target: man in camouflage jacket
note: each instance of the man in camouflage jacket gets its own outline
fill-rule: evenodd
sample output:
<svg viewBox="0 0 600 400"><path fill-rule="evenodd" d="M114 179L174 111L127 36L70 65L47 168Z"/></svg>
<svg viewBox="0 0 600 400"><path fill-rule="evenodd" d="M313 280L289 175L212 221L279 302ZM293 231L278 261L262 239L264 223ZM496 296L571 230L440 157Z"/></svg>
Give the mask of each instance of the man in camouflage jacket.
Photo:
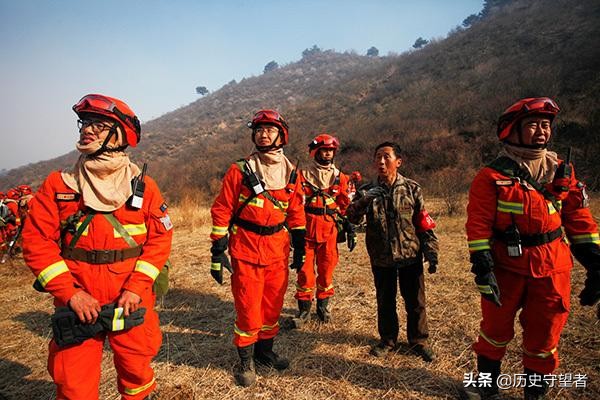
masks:
<svg viewBox="0 0 600 400"><path fill-rule="evenodd" d="M376 146L374 164L378 173L377 182L361 187L346 213L351 222L358 224L366 213L366 244L373 272L377 299L378 330L380 335L380 343L371 349L371 355L383 356L396 347L399 329L396 301L398 283L407 314L407 339L412 352L430 363L435 357L431 349L427 344L428 335L423 268L423 256L429 262L429 274L437 271L438 240L433 231L435 224L425 209L423 197L418 183L401 175L397 170L402 163L399 144L388 142Z"/></svg>

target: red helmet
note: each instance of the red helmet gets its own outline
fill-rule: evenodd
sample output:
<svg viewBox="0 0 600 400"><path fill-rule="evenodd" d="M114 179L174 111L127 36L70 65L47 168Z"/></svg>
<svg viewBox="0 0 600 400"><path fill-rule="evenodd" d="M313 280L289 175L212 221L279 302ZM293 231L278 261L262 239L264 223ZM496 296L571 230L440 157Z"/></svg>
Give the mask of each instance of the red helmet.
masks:
<svg viewBox="0 0 600 400"><path fill-rule="evenodd" d="M8 190L6 194L6 198L14 200L18 200L20 197L21 196L18 190L13 188L13 189Z"/></svg>
<svg viewBox="0 0 600 400"><path fill-rule="evenodd" d="M22 184L24 185L19 185L16 189L20 192L21 196L29 195L33 192L31 187L28 185L26 185Z"/></svg>
<svg viewBox="0 0 600 400"><path fill-rule="evenodd" d="M135 114L127 104L118 99L98 94L88 94L81 99L78 103L73 106L73 109L81 119L86 114L98 114L109 118L115 121L121 125L125 131L124 140L130 146L135 147L140 140L141 134L141 126L139 121Z"/></svg>
<svg viewBox="0 0 600 400"><path fill-rule="evenodd" d="M555 101L547 97L541 97L537 98L526 98L518 101L506 109L500 117L498 123L497 134L500 141L504 140L508 137L515 123L528 116L541 114L547 117L552 121L560 110Z"/></svg>
<svg viewBox="0 0 600 400"><path fill-rule="evenodd" d="M340 144L337 138L325 133L322 133L315 137L308 146L309 148L309 153L311 157L315 157L316 154L319 149L332 149L336 152L340 145Z"/></svg>
<svg viewBox="0 0 600 400"><path fill-rule="evenodd" d="M355 171L351 173L351 180L358 182L362 180L362 176L360 172L359 171Z"/></svg>
<svg viewBox="0 0 600 400"><path fill-rule="evenodd" d="M286 145L288 142L288 125L284 118L276 111L271 109L265 109L257 112L254 116L252 121L248 122L247 126L254 130L257 126L261 124L274 125L279 129L282 136L282 145Z"/></svg>

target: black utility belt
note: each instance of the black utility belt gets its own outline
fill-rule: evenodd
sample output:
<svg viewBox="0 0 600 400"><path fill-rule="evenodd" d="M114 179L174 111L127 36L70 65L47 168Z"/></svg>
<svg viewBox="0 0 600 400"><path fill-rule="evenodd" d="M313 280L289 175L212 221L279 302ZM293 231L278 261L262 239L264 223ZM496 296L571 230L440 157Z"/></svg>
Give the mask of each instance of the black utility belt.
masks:
<svg viewBox="0 0 600 400"><path fill-rule="evenodd" d="M135 258L139 257L142 253L142 246L135 246L137 247L114 250L88 250L81 248L71 248L67 247L62 249L61 256L66 259L81 261L93 264L109 264L122 261L126 259Z"/></svg>
<svg viewBox="0 0 600 400"><path fill-rule="evenodd" d="M563 236L562 228L560 227L555 230L548 232L539 234L531 235L520 235L520 242L521 246L526 247L530 247L539 246L544 244L549 243ZM494 238L506 243L510 241L505 232L494 230Z"/></svg>
<svg viewBox="0 0 600 400"><path fill-rule="evenodd" d="M334 209L319 207L305 207L304 209L306 213L316 215L334 215L337 211Z"/></svg>
<svg viewBox="0 0 600 400"><path fill-rule="evenodd" d="M263 236L275 234L281 230L285 227L285 222L276 225L270 226L265 226L261 225L242 219L238 217L233 220L232 223L244 229L258 234Z"/></svg>

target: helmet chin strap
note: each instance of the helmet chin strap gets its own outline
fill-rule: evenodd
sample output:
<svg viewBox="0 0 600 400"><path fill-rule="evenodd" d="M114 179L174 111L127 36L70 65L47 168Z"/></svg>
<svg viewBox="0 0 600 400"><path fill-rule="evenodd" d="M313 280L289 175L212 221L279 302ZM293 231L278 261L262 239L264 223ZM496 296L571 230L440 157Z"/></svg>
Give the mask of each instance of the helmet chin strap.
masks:
<svg viewBox="0 0 600 400"><path fill-rule="evenodd" d="M277 137L270 145L266 146L261 146L257 145L254 139L255 139L255 132L253 129L253 141L257 150L262 153L264 153L268 152L272 150L277 150L283 148L283 144L277 145L273 144L276 143L278 139L282 137L282 133L280 129L279 128L279 133Z"/></svg>
<svg viewBox="0 0 600 400"><path fill-rule="evenodd" d="M94 157L98 156L106 152L116 152L123 151L128 146L120 146L113 148L108 148L108 145L113 135L118 135L117 131L118 123L115 122L110 129L108 134L104 141L103 142L99 150L92 154L90 155Z"/></svg>
<svg viewBox="0 0 600 400"><path fill-rule="evenodd" d="M533 144L529 145L521 143L515 143L508 141L506 141L504 142L512 146L517 147L529 149L543 149L547 148L548 144L547 143L539 144Z"/></svg>
<svg viewBox="0 0 600 400"><path fill-rule="evenodd" d="M331 165L333 162L333 157L331 160L327 160L323 159L317 152L317 154L315 157L315 161L319 164L324 166Z"/></svg>

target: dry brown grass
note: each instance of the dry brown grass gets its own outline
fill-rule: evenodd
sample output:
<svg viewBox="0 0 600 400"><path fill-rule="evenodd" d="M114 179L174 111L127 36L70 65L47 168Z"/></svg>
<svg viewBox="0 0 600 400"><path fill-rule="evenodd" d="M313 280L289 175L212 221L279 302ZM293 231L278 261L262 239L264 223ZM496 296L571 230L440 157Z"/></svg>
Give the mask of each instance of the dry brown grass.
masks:
<svg viewBox="0 0 600 400"><path fill-rule="evenodd" d="M474 359L470 346L478 330L479 316L478 296L473 286L467 258L464 230L464 215L445 216L443 201L430 201L430 208L437 220L442 250L439 273L426 276L429 321L432 345L439 358L430 365L401 351L384 359L375 359L367 353L377 338L374 291L368 259L362 241L352 254L341 247L341 260L335 278L337 291L334 306L334 323L324 326L313 320L303 330L283 331L277 339L276 348L291 361L291 368L283 373L259 369L259 379L253 387L243 389L234 384L231 371L238 357L231 343L234 312L229 285L217 286L208 274L210 221L207 209L198 209L193 201L171 210L176 227L172 256L174 266L171 283L173 288L158 306L163 329L163 345L154 363L159 386L158 398L163 400L188 399L362 399L366 398L407 399L431 399L458 398L464 372L474 371ZM0 330L4 335L0 349L0 398L19 399L53 399L53 386L45 367L50 330L48 324L52 306L50 297L31 290L32 276L19 258L0 269L2 297ZM598 332L600 326L591 309L579 307L577 296L582 286L583 269L579 265L574 268L573 279L572 312L563 334L560 348L562 362L558 373L584 373L588 375L587 389L552 389L550 399L600 399L600 343ZM104 356L100 399L118 399L111 353L107 351ZM507 373L521 373L519 335L510 345L503 369ZM296 309L293 295L295 274L291 274L283 314L290 317ZM520 390L506 391L507 398L521 398ZM594 212L599 215L600 205L597 201ZM403 325L406 319L401 310L400 319Z"/></svg>

